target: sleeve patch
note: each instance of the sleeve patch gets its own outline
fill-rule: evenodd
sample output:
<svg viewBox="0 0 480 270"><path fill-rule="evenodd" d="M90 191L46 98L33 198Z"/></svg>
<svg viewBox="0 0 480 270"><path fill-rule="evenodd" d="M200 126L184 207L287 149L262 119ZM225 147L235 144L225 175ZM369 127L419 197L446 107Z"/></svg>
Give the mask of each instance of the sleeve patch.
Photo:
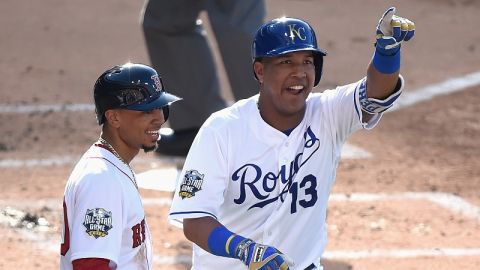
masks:
<svg viewBox="0 0 480 270"><path fill-rule="evenodd" d="M187 170L180 186L179 195L182 199L194 197L196 192L200 191L203 183L204 174L200 174L197 170Z"/></svg>
<svg viewBox="0 0 480 270"><path fill-rule="evenodd" d="M113 228L113 223L112 212L106 210L102 208L96 208L92 209L87 209L84 220L83 224L86 228L86 232L89 236L93 236L97 239L100 237L104 237L108 235L108 231Z"/></svg>

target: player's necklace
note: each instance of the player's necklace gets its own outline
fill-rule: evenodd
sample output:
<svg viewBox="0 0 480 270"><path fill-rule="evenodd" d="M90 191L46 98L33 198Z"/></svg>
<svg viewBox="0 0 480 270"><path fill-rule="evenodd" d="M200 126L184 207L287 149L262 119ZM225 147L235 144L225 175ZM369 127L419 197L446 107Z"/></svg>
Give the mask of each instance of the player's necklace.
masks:
<svg viewBox="0 0 480 270"><path fill-rule="evenodd" d="M138 187L134 172L133 171L129 164L123 160L119 154L116 151L111 144L104 139L100 137L98 141L100 142L100 144L104 146L115 156L128 167L131 172L133 179L131 177L130 179L135 186L138 191Z"/></svg>

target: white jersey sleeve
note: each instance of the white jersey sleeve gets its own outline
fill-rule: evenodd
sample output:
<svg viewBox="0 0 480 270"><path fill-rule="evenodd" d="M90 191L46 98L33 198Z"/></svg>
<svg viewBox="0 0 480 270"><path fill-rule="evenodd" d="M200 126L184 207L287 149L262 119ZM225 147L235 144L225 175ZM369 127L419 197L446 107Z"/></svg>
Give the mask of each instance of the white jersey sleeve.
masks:
<svg viewBox="0 0 480 270"><path fill-rule="evenodd" d="M224 200L224 192L228 185L227 161L225 152L226 148L222 136L209 127L203 127L197 135L191 147L190 153L186 159L184 169L181 173L177 185L175 196L175 201L170 210L170 219L181 221L184 217L193 218L205 216L210 216L217 219L218 215L218 211ZM206 190L203 192L197 192L201 190ZM205 179L205 175L210 176Z"/></svg>
<svg viewBox="0 0 480 270"><path fill-rule="evenodd" d="M118 262L120 252L124 222L124 218L122 206L122 191L120 187L113 177L114 175L106 168L97 168L97 171L84 176L75 188L76 203L73 205L73 209L68 209L69 213L72 213L71 228L71 260L82 258L105 258L113 261ZM89 166L88 162L84 165Z"/></svg>
<svg viewBox="0 0 480 270"><path fill-rule="evenodd" d="M152 251L150 233L145 219L145 215L140 195L134 183L134 176L132 171L109 151L94 145L87 151L74 168L67 182L64 195L64 218L63 239L61 247L61 270L72 270L72 261L84 258L104 258L110 260L110 264L118 270L129 269L149 269L151 263Z"/></svg>

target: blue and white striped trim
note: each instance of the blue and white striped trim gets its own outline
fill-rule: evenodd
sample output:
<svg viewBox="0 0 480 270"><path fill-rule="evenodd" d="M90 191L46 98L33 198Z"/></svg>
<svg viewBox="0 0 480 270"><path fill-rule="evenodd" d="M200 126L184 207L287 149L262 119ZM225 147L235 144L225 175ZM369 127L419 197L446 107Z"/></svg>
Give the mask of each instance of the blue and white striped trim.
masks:
<svg viewBox="0 0 480 270"><path fill-rule="evenodd" d="M369 98L367 95L367 89L366 78L364 78L358 86L359 100L362 110L370 114L382 113L391 107L401 94L403 89L403 77L399 74L399 80L396 86L395 90L391 95L386 98L382 100L381 99Z"/></svg>
<svg viewBox="0 0 480 270"><path fill-rule="evenodd" d="M173 212L168 215L172 216L179 215L194 215L195 217L199 217L201 216L195 214L205 214L214 218L218 220L218 218L213 214L208 212L202 211L186 211L182 212ZM184 218L186 217L181 217Z"/></svg>

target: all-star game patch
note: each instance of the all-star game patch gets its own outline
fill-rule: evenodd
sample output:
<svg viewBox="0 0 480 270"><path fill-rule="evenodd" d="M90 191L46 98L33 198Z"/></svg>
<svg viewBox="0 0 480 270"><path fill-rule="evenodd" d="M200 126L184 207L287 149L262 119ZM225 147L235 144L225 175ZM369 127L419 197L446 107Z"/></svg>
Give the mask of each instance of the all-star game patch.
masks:
<svg viewBox="0 0 480 270"><path fill-rule="evenodd" d="M86 233L91 236L95 237L97 239L100 237L105 237L110 229L112 229L112 212L106 210L102 208L96 208L92 209L87 209L87 210L83 224L86 228Z"/></svg>
<svg viewBox="0 0 480 270"><path fill-rule="evenodd" d="M201 190L201 187L203 183L204 174L200 174L197 170L188 170L190 171L186 171L186 172L180 187L179 195L182 199L189 198L193 197L197 191Z"/></svg>

